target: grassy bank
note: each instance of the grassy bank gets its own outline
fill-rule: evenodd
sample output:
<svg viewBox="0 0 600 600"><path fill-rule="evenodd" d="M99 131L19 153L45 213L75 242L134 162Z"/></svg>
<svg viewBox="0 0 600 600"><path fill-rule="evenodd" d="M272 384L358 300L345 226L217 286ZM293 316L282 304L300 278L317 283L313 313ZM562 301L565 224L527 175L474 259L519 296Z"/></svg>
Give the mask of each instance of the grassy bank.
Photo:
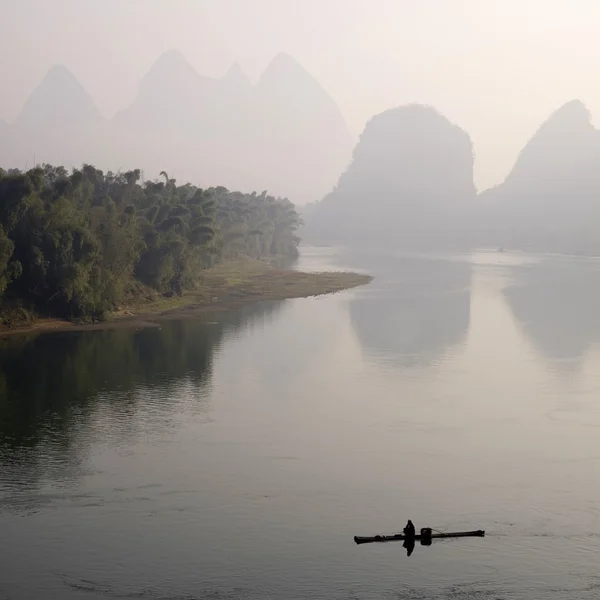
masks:
<svg viewBox="0 0 600 600"><path fill-rule="evenodd" d="M147 327L156 326L160 320L197 316L209 312L232 310L251 303L330 294L369 283L373 277L357 273L341 272L308 273L275 267L268 262L252 260L241 260L221 264L203 273L196 290L186 292L182 295L166 297L148 289L142 289L116 310L108 315L106 321L90 324L78 324L63 320L33 318L33 322L25 323L16 319L0 328L0 337L24 333L39 333L58 330L77 331L123 327Z"/></svg>

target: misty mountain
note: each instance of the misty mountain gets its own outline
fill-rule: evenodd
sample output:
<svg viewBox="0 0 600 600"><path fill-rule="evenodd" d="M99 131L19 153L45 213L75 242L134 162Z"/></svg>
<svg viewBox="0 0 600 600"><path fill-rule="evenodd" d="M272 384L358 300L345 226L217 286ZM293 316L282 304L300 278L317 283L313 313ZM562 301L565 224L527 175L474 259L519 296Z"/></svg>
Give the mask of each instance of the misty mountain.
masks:
<svg viewBox="0 0 600 600"><path fill-rule="evenodd" d="M37 162L48 161L77 165L83 162L93 162L98 156L98 139L106 123L92 98L72 73L63 66L54 66L47 73L41 82L28 97L16 119L6 130L0 150L0 159L4 165L17 167L32 166L34 158Z"/></svg>
<svg viewBox="0 0 600 600"><path fill-rule="evenodd" d="M201 120L207 100L212 97L217 86L217 80L199 75L179 51L170 51L159 57L140 81L136 95L131 105L114 116L114 126L137 135L148 131L160 133L173 132L180 133L188 128L196 128Z"/></svg>
<svg viewBox="0 0 600 600"><path fill-rule="evenodd" d="M270 120L279 127L271 127L264 132L276 139L291 141L295 144L304 139L308 131L312 133L323 131L334 136L335 143L349 144L353 142L348 133L345 122L337 105L316 80L289 55L282 53L276 56L263 73L256 87L258 116L260 120L257 127L265 131L264 124Z"/></svg>
<svg viewBox="0 0 600 600"><path fill-rule="evenodd" d="M99 124L104 120L91 97L72 73L63 66L54 66L47 73L41 82L28 97L14 123L15 126L25 128L38 128L42 129L64 127L69 128L79 125Z"/></svg>
<svg viewBox="0 0 600 600"><path fill-rule="evenodd" d="M354 151L351 165L341 176L337 185L321 202L306 212L307 231L311 237L341 241L381 241L413 244L422 242L429 246L433 241L444 242L460 237L475 212L476 191L473 181L473 148L468 134L432 108L419 105L410 105L389 110L372 118L367 125Z"/></svg>
<svg viewBox="0 0 600 600"><path fill-rule="evenodd" d="M208 185L211 173L207 166L207 157L204 148L214 140L215 134L210 105L218 85L218 80L200 75L179 51L170 51L159 57L140 81L137 92L131 105L116 114L111 123L112 138L119 141L114 150L114 156L123 169L135 164L142 165L150 178L163 170L180 179L189 179L201 185ZM203 170L206 177L198 176ZM228 185L220 181L218 185ZM233 171L236 166L230 165Z"/></svg>
<svg viewBox="0 0 600 600"><path fill-rule="evenodd" d="M106 170L124 170L142 165L147 177L155 178L162 169L180 180L189 180L202 186L223 185L231 189L263 190L301 202L318 200L330 189L350 158L353 141L338 107L317 81L291 57L283 54L277 55L254 86L235 62L221 79L201 76L179 51L171 51L160 56L142 78L132 103L108 121L103 118L91 97L73 75L65 67L53 67L25 103L21 112L0 143L0 160L3 165L23 167L34 160L76 166L88 161Z"/></svg>
<svg viewBox="0 0 600 600"><path fill-rule="evenodd" d="M317 81L291 57L285 54L278 54L262 75L257 85L251 117L248 121L251 138L265 153L255 153L255 168L268 171L277 189L285 189L287 181L294 181L294 190L290 193L311 201L317 200L330 190L342 171L347 167L355 141L348 131L346 124L337 105Z"/></svg>
<svg viewBox="0 0 600 600"><path fill-rule="evenodd" d="M311 76L291 57L280 53L268 66L256 85L252 85L237 63L233 65L222 79L214 79L200 76L179 52L171 52L160 57L140 83L138 94L131 106L116 116L115 124L118 129L129 133L130 139L126 147L129 154L138 154L137 163L152 164L154 171L162 165L180 177L207 184L217 182L233 189L268 189L276 195L285 195L299 201L314 200L325 194L349 160L353 141L338 107L315 79ZM155 155L147 160L144 153L150 148ZM136 149L135 141L143 138L144 144Z"/></svg>
<svg viewBox="0 0 600 600"><path fill-rule="evenodd" d="M589 244L596 244L597 223L600 218L600 132L592 125L590 113L583 103L575 99L559 108L544 122L520 153L512 170L504 182L480 195L485 217L482 236L499 244L559 251L586 251Z"/></svg>

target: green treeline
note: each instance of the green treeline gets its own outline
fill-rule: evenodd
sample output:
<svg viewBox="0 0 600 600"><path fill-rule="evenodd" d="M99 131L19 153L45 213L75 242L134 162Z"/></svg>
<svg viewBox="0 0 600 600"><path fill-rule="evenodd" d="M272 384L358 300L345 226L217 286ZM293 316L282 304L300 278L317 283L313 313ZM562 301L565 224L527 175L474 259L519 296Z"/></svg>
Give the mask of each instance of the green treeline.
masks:
<svg viewBox="0 0 600 600"><path fill-rule="evenodd" d="M116 174L106 173L87 165L70 173L63 167L44 165L26 172L0 170L0 307L19 306L57 317L78 318L100 317L124 299L140 292L146 286L161 293L180 293L197 285L200 272L221 261L246 256L256 258L279 255L297 255L299 217L291 201L262 194L231 192L223 187L201 189L189 184L179 185L162 171L163 180L142 182L140 170Z"/></svg>

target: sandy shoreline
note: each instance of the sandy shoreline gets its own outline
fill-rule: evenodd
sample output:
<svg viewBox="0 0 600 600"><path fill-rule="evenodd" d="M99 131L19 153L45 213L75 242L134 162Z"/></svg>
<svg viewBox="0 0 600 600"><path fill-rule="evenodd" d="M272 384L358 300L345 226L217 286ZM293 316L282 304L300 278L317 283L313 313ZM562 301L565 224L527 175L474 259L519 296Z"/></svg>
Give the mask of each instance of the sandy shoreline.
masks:
<svg viewBox="0 0 600 600"><path fill-rule="evenodd" d="M181 296L169 298L158 295L152 299L145 299L123 307L109 315L106 320L91 324L79 324L60 319L39 318L32 324L12 328L0 329L0 338L29 334L40 334L61 331L70 332L132 328L160 327L160 322L166 320L198 317L208 313L236 310L253 303L323 295L341 291L370 283L372 276L347 272L308 273L286 269L279 269L261 261L243 261L229 262L206 271L198 290L185 293Z"/></svg>

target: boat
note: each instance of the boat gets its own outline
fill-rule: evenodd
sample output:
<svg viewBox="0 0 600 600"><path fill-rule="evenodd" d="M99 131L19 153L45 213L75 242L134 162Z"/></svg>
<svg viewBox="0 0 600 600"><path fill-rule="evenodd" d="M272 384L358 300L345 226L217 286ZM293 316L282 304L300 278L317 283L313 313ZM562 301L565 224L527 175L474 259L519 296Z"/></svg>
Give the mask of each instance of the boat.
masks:
<svg viewBox="0 0 600 600"><path fill-rule="evenodd" d="M407 536L403 534L382 535L370 536L354 536L354 540L356 544L360 544L377 542L404 541L408 539L413 539L416 541L426 541L434 539L439 539L465 537L485 537L485 530L476 530L476 531L445 533L432 533L428 535L417 534L413 537L407 538Z"/></svg>

